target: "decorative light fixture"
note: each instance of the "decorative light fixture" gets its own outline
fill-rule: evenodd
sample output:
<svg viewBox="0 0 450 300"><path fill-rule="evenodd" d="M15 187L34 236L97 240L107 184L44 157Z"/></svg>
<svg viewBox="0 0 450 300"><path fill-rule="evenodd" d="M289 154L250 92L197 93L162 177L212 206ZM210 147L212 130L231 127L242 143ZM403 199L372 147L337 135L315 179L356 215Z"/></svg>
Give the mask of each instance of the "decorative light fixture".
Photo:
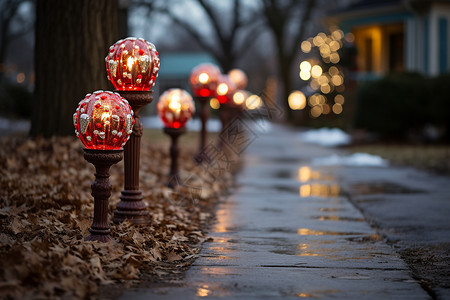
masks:
<svg viewBox="0 0 450 300"><path fill-rule="evenodd" d="M204 153L202 152L206 145L207 133L206 124L210 114L209 102L211 98L216 96L216 91L217 83L221 75L221 73L218 67L214 65L205 63L199 65L192 70L190 77L191 89L196 101L199 103L200 107L199 115L201 120L200 142L199 151L195 158L196 162L200 162Z"/></svg>
<svg viewBox="0 0 450 300"><path fill-rule="evenodd" d="M107 91L97 91L88 95L82 100L73 116L73 120L76 134L85 147L84 149L84 158L95 166L96 170L95 175L95 179L91 186L94 199L94 216L93 223L89 231L91 234L84 239L88 241L95 241L106 242L110 240L110 231L108 223L108 200L111 194L111 184L109 180L109 170L112 165L118 163L123 157L123 147L129 138L135 121L133 117L133 112L130 106L126 100L118 94Z"/></svg>
<svg viewBox="0 0 450 300"><path fill-rule="evenodd" d="M238 69L232 69L232 70L228 72L229 79L234 83L237 89L242 90L246 88L248 83L248 79L246 75L242 70Z"/></svg>
<svg viewBox="0 0 450 300"><path fill-rule="evenodd" d="M231 111L231 102L233 102L233 96L236 90L235 84L231 81L227 75L222 75L219 80L216 91L218 100L220 104L219 116L222 126L222 131L224 130L230 120L232 112Z"/></svg>
<svg viewBox="0 0 450 300"><path fill-rule="evenodd" d="M154 85L160 66L160 62L158 54L154 45L141 38L130 37L125 39L120 40L110 47L110 51L105 59L108 78L116 88L119 94L128 100L135 113L135 122L132 132L130 141L125 147L125 155L124 164L125 178L124 189L121 194L121 199L114 213L114 222L121 222L128 218L133 223L137 223L142 224L150 221L147 205L143 200L142 192L139 189L139 172L140 150L140 142L143 132L143 127L140 121L140 117L139 113L142 107L153 101L152 91L148 91Z"/></svg>
<svg viewBox="0 0 450 300"><path fill-rule="evenodd" d="M164 125L164 132L171 137L171 143L170 150L171 162L168 185L169 187L173 188L179 185L179 171L177 159L179 154L178 141L178 137L186 132L185 125L191 118L195 110L195 108L192 97L185 90L177 89L171 89L166 91L161 95L157 104L158 115L159 115Z"/></svg>

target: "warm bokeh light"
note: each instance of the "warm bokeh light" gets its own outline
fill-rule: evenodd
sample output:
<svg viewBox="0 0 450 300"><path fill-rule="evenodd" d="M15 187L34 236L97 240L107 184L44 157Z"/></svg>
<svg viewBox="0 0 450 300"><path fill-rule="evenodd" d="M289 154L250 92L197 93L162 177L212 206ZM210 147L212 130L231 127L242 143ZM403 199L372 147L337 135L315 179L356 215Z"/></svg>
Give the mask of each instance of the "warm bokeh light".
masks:
<svg viewBox="0 0 450 300"><path fill-rule="evenodd" d="M212 109L216 109L216 110L220 108L220 102L216 99L218 98L211 98L210 101L210 106Z"/></svg>
<svg viewBox="0 0 450 300"><path fill-rule="evenodd" d="M340 45L338 41L331 41L329 45L331 51L338 51L340 49Z"/></svg>
<svg viewBox="0 0 450 300"><path fill-rule="evenodd" d="M314 65L311 69L311 74L313 78L317 78L322 75L322 70L321 66L317 65Z"/></svg>
<svg viewBox="0 0 450 300"><path fill-rule="evenodd" d="M127 101L117 93L99 90L91 94L87 94L84 99L80 102L73 116L73 121L75 128L75 132L77 136L86 148L92 149L113 150L121 149L125 144L129 138L134 124L133 112Z"/></svg>
<svg viewBox="0 0 450 300"><path fill-rule="evenodd" d="M242 105L248 96L248 93L246 91L238 90L240 91L235 92L233 96L233 100L234 104L238 105L238 106Z"/></svg>
<svg viewBox="0 0 450 300"><path fill-rule="evenodd" d="M236 87L236 88L241 90L246 88L248 83L248 79L247 76L242 70L238 69L231 69L233 70L229 71L228 76L231 82L233 82Z"/></svg>
<svg viewBox="0 0 450 300"><path fill-rule="evenodd" d="M341 114L343 110L343 108L341 104L337 103L335 103L332 108L333 112L333 113L337 114Z"/></svg>
<svg viewBox="0 0 450 300"><path fill-rule="evenodd" d="M261 107L263 103L261 98L259 96L255 95L252 95L248 97L245 102L246 108L250 110L253 110Z"/></svg>
<svg viewBox="0 0 450 300"><path fill-rule="evenodd" d="M306 71L300 71L299 76L302 80L306 81L310 79L311 77L311 73L308 71L304 72Z"/></svg>
<svg viewBox="0 0 450 300"><path fill-rule="evenodd" d="M162 94L159 98L157 105L158 114L162 121L165 127L172 128L183 128L190 119L195 111L195 106L192 99L191 95L184 90L178 89L169 89Z"/></svg>
<svg viewBox="0 0 450 300"><path fill-rule="evenodd" d="M344 34L342 30L338 29L334 30L331 34L332 38L336 40L339 40L343 38L344 36Z"/></svg>
<svg viewBox="0 0 450 300"><path fill-rule="evenodd" d="M322 111L322 106L318 105L317 105L313 107L312 107L310 111L310 113L311 117L315 118L319 117L322 113L323 109Z"/></svg>
<svg viewBox="0 0 450 300"><path fill-rule="evenodd" d="M343 77L339 75L333 75L331 78L332 83L336 86L338 86L342 84L343 84Z"/></svg>
<svg viewBox="0 0 450 300"><path fill-rule="evenodd" d="M335 66L331 66L328 71L330 75L338 75L339 73L339 69Z"/></svg>
<svg viewBox="0 0 450 300"><path fill-rule="evenodd" d="M289 107L293 110L300 110L305 108L306 106L306 98L304 94L300 91L294 91L289 95L288 100Z"/></svg>
<svg viewBox="0 0 450 300"><path fill-rule="evenodd" d="M331 63L335 64L339 63L340 59L340 57L338 53L333 53L330 55L330 59Z"/></svg>
<svg viewBox="0 0 450 300"><path fill-rule="evenodd" d="M300 66L300 70L305 72L309 72L310 71L312 67L310 63L311 62L306 61L302 61L299 66Z"/></svg>
<svg viewBox="0 0 450 300"><path fill-rule="evenodd" d="M216 93L218 101L222 104L231 102L235 91L236 91L236 87L234 83L231 81L227 75L222 75L219 79L218 83L217 84Z"/></svg>
<svg viewBox="0 0 450 300"><path fill-rule="evenodd" d="M16 82L20 84L24 82L26 77L25 74L21 72L22 73L18 73L16 77Z"/></svg>
<svg viewBox="0 0 450 300"><path fill-rule="evenodd" d="M308 41L303 41L301 44L301 48L304 53L309 53L311 50L312 46L310 42Z"/></svg>
<svg viewBox="0 0 450 300"><path fill-rule="evenodd" d="M209 80L209 76L208 74L203 72L204 73L201 73L198 77L199 82L202 84L207 84Z"/></svg>
<svg viewBox="0 0 450 300"><path fill-rule="evenodd" d="M148 90L154 85L160 66L160 61L158 52L153 44L141 38L129 37L118 41L111 47L109 52L105 59L108 78L117 90Z"/></svg>
<svg viewBox="0 0 450 300"><path fill-rule="evenodd" d="M222 96L223 95L227 94L227 93L229 89L227 84L226 83L222 83L218 85L217 90L217 94Z"/></svg>
<svg viewBox="0 0 450 300"><path fill-rule="evenodd" d="M331 88L330 85L326 84L325 85L321 85L320 89L322 93L327 94L331 92Z"/></svg>
<svg viewBox="0 0 450 300"><path fill-rule="evenodd" d="M339 95L341 94L337 95L336 95L334 99L335 103L337 103L343 105L345 100L343 95Z"/></svg>
<svg viewBox="0 0 450 300"><path fill-rule="evenodd" d="M315 90L318 90L320 87L320 85L317 79L313 78L315 79L311 80L310 85L311 88Z"/></svg>

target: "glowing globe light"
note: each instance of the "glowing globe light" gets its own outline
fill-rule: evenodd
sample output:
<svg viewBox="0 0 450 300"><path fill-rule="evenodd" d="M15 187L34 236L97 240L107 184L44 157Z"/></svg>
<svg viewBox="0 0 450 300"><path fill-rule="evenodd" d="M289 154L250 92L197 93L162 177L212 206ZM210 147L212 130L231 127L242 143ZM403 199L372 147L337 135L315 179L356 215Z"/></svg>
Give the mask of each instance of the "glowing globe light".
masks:
<svg viewBox="0 0 450 300"><path fill-rule="evenodd" d="M190 119L195 111L195 106L191 95L184 90L178 89L169 89L162 94L159 99L157 106L158 114L164 124L165 127L172 128L183 128Z"/></svg>
<svg viewBox="0 0 450 300"><path fill-rule="evenodd" d="M306 98L304 94L300 91L294 91L289 95L288 100L289 107L293 110L300 110L305 108L306 106Z"/></svg>
<svg viewBox="0 0 450 300"><path fill-rule="evenodd" d="M309 53L311 50L312 46L310 42L308 41L303 41L301 44L301 48L304 53Z"/></svg>
<svg viewBox="0 0 450 300"><path fill-rule="evenodd" d="M238 69L234 69L230 71L229 71L228 75L230 80L235 84L236 88L241 90L246 88L248 83L248 79L246 75L242 70Z"/></svg>
<svg viewBox="0 0 450 300"><path fill-rule="evenodd" d="M117 90L131 91L135 90L144 91L148 90L154 85L160 66L160 59L155 47L153 44L141 38L130 37L125 39L117 41L114 45L111 46L108 54L105 59L108 78Z"/></svg>
<svg viewBox="0 0 450 300"><path fill-rule="evenodd" d="M85 98L80 102L78 107L73 116L73 120L75 128L75 132L77 136L86 148L90 149L113 150L121 149L125 144L129 138L135 121L133 117L133 112L127 101L118 94L107 91L97 91L92 94L87 94Z"/></svg>
<svg viewBox="0 0 450 300"><path fill-rule="evenodd" d="M263 104L262 99L258 96L256 95L252 95L248 97L245 102L246 108L250 110L254 110L260 108Z"/></svg>
<svg viewBox="0 0 450 300"><path fill-rule="evenodd" d="M233 96L233 104L237 106L239 106L243 105L243 104L247 98L248 98L249 94L247 91L241 90L239 90L235 92Z"/></svg>
<svg viewBox="0 0 450 300"><path fill-rule="evenodd" d="M218 80L221 75L221 73L218 67L212 64L205 63L197 66L192 70L190 77L191 88L194 96L199 97L214 97L215 95Z"/></svg>
<svg viewBox="0 0 450 300"><path fill-rule="evenodd" d="M311 74L313 78L317 78L321 76L322 74L322 68L318 65L314 65L311 69Z"/></svg>
<svg viewBox="0 0 450 300"><path fill-rule="evenodd" d="M218 101L222 104L226 103L230 103L232 100L233 95L236 90L236 87L234 83L230 80L228 76L221 76L217 84L216 92Z"/></svg>
<svg viewBox="0 0 450 300"><path fill-rule="evenodd" d="M310 72L311 70L311 66L310 62L306 61L302 61L300 64L300 70L304 72Z"/></svg>

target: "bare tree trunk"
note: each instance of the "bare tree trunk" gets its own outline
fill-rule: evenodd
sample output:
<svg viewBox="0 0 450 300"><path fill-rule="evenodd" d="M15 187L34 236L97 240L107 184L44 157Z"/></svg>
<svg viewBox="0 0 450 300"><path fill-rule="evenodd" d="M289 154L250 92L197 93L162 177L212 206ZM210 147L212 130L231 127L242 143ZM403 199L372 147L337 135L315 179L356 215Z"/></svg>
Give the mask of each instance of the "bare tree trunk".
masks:
<svg viewBox="0 0 450 300"><path fill-rule="evenodd" d="M104 59L108 52L108 48L117 38L117 0L111 0L38 0L36 9L35 50L35 71L36 75L35 90L35 99L32 123L30 134L34 136L42 135L46 137L54 135L69 135L73 134L72 116L79 102L85 94L96 90L108 88Z"/></svg>

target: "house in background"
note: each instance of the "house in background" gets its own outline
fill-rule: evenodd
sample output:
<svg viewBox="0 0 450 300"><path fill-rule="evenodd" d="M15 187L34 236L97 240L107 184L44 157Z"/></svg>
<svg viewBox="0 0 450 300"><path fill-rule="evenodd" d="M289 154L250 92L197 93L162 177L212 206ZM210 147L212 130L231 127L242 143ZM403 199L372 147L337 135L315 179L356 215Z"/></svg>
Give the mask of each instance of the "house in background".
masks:
<svg viewBox="0 0 450 300"><path fill-rule="evenodd" d="M171 53L161 54L161 68L159 72L158 83L158 87L155 93L159 94L170 88L179 88L184 89L190 92L190 84L189 80L192 69L198 65L204 63L211 63L217 65L217 63L211 55L201 52L184 52L178 53Z"/></svg>
<svg viewBox="0 0 450 300"><path fill-rule="evenodd" d="M370 0L352 1L346 0L339 9L329 14L328 21L339 26L346 33L351 32L354 36L354 40L357 52L358 79L369 78L392 72L415 71L431 76L450 72L450 1L438 0Z"/></svg>

